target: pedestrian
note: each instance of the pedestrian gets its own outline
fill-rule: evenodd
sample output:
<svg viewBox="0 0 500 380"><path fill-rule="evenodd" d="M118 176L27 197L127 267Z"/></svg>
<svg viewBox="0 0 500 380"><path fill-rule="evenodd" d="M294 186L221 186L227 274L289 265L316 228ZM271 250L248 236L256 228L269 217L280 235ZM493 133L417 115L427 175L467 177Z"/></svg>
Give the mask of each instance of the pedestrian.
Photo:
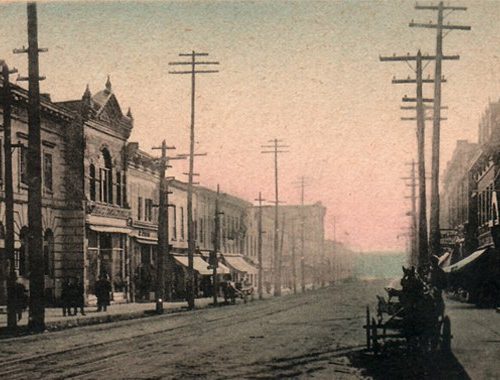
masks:
<svg viewBox="0 0 500 380"><path fill-rule="evenodd" d="M65 278L62 285L61 296L61 303L63 314L63 316L67 316L66 315L70 316L71 314L71 301L70 299L71 295L70 282L68 278Z"/></svg>
<svg viewBox="0 0 500 380"><path fill-rule="evenodd" d="M22 283L16 282L15 285L14 292L15 290L15 295L16 303L15 308L17 316L17 320L19 321L22 319L22 315L23 311L25 311L28 305L28 300L27 291L25 287Z"/></svg>
<svg viewBox="0 0 500 380"><path fill-rule="evenodd" d="M77 315L78 307L80 310L81 316L85 316L84 307L85 300L84 299L84 289L83 284L80 279L81 278L77 277L74 282L73 289L74 300L73 303L73 315Z"/></svg>
<svg viewBox="0 0 500 380"><path fill-rule="evenodd" d="M107 277L104 273L95 284L95 294L97 298L97 312L103 311L107 311L107 307L110 303L110 299L111 285Z"/></svg>

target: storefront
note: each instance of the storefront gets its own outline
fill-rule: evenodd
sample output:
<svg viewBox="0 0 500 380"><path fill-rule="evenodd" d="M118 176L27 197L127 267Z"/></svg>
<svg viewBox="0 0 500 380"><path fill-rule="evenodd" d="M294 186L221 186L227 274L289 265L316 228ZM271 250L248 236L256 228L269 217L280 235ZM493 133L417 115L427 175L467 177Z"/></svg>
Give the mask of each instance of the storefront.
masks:
<svg viewBox="0 0 500 380"><path fill-rule="evenodd" d="M238 282L242 281L245 277L253 286L256 286L257 282L258 269L253 265L246 260L243 255L237 254L232 254L226 253L222 255L223 259L223 263L229 268L233 281Z"/></svg>
<svg viewBox="0 0 500 380"><path fill-rule="evenodd" d="M133 278L131 285L133 298L136 301L151 301L155 299L154 295L156 280L157 247L158 241L156 237L143 236L137 235L132 235L131 244L131 254L132 258L131 263Z"/></svg>
<svg viewBox="0 0 500 380"><path fill-rule="evenodd" d="M125 226L112 226L89 224L86 229L87 245L87 249L85 271L85 288L89 302L95 301L95 282L102 276L107 276L111 284L112 290L112 300L115 302L123 302L127 300L130 283L127 248L128 240L128 236L131 230Z"/></svg>

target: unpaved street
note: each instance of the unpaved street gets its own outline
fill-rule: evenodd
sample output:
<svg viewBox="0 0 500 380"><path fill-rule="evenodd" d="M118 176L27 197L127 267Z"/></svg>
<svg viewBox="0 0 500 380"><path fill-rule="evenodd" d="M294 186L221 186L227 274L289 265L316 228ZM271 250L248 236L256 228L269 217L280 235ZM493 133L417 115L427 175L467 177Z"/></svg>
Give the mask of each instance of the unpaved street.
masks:
<svg viewBox="0 0 500 380"><path fill-rule="evenodd" d="M480 344L487 338L470 335L466 326L467 312L480 315L481 311L467 310L459 311L461 305L453 304L450 310L455 328L453 346L458 355L406 356L406 352L385 352L377 357L365 352L365 333L363 328L366 304L374 306L377 294L383 294L384 281L346 283L306 293L241 304L85 327L76 328L34 336L0 340L0 379L67 379L71 378L92 379L264 379L287 378L354 379L366 378L384 379L470 379L493 378L473 366L474 357L483 357ZM485 359L493 370L495 366L492 351ZM468 368L472 368L470 378L467 372ZM495 315L488 311L490 318Z"/></svg>
<svg viewBox="0 0 500 380"><path fill-rule="evenodd" d="M32 337L26 337L2 341L0 345L0 370L3 379L27 379L83 378L94 379L208 378L212 379L237 378L313 377L326 378L346 378L359 377L359 371L351 367L347 355L362 348L364 343L363 320L365 303L374 301L374 295L380 287L370 283L355 283L309 292L303 295L291 296L239 305L90 327L78 328Z"/></svg>

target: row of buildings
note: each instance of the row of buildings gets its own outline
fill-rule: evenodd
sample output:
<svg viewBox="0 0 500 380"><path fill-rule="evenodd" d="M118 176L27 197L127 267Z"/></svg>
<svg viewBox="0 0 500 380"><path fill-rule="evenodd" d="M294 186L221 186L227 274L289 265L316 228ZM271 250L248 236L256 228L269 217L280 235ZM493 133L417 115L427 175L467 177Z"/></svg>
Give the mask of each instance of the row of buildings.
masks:
<svg viewBox="0 0 500 380"><path fill-rule="evenodd" d="M454 261L465 257L480 247L494 244L494 236L490 229L499 223L497 193L500 170L500 101L489 103L483 114L479 123L478 143L464 140L458 140L451 159L447 165L443 178L441 225L446 231L450 231L447 243L455 249Z"/></svg>
<svg viewBox="0 0 500 380"><path fill-rule="evenodd" d="M156 159L129 140L134 124L132 111L123 112L108 77L104 89L93 94L87 86L81 99L54 103L48 95L42 95L41 102L43 209L45 288L47 303L58 303L63 281L71 276L83 281L87 300L92 301L95 283L101 274L108 275L112 284L114 301L133 301L150 298L154 289L158 229L159 165ZM193 219L197 251L194 260L198 294L211 293L207 256L214 246L215 205L218 200L220 214L220 273L230 273L238 279L244 277L257 284L258 218L260 210L247 200L195 185L193 199ZM302 244L304 248L304 271L307 283L327 282L327 269L332 266L324 251L324 227L325 207L318 203L304 206L279 206L283 282L290 287L294 277L299 281ZM25 89L13 85L12 139L16 146L13 157L15 209L15 268L19 279L29 288L29 262L27 203L28 199L27 154L28 121L27 112L28 95ZM180 299L184 297L187 260L187 184L173 179L169 184L168 231L171 253L175 260L173 297ZM264 284L271 283L274 222L273 207L262 206ZM3 153L0 153L0 249L4 249L4 228L5 214L3 186Z"/></svg>

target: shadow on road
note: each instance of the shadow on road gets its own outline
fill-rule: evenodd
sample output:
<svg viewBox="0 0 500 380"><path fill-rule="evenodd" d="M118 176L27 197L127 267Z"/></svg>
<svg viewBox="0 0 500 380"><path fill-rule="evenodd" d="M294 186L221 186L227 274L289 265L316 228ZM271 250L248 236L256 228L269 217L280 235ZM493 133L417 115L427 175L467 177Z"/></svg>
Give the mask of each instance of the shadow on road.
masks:
<svg viewBox="0 0 500 380"><path fill-rule="evenodd" d="M368 376L374 379L440 379L455 380L453 379L467 380L471 379L463 367L452 352L446 353L440 352L423 355L407 354L403 348L398 351L395 350L377 355L362 350L351 353L350 360L353 367L359 368L364 376Z"/></svg>

